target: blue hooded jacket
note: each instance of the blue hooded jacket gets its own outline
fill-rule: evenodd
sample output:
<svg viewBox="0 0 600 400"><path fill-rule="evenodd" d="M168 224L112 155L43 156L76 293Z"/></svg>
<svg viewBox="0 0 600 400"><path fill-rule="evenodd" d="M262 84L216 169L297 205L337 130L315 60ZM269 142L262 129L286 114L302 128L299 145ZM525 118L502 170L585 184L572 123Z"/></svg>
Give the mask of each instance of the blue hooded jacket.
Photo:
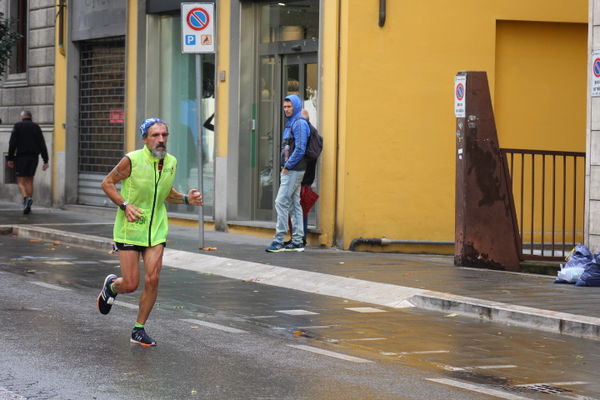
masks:
<svg viewBox="0 0 600 400"><path fill-rule="evenodd" d="M284 98L293 104L293 115L290 117L285 117L287 121L283 133L281 152L281 163L282 169L295 170L305 170L306 166L305 154L307 142L310 135L310 129L307 122L302 116L302 102L299 96L294 94Z"/></svg>

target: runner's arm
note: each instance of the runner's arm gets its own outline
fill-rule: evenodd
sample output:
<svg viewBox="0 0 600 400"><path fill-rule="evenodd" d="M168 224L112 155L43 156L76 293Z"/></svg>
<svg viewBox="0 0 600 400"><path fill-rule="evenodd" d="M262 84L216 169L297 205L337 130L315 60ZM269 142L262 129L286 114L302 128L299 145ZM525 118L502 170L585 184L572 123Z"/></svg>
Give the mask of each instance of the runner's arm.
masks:
<svg viewBox="0 0 600 400"><path fill-rule="evenodd" d="M166 200L170 203L177 204L186 204L186 196L187 198L187 204L199 206L203 205L203 201L202 194L196 189L190 189L187 195L183 194L172 188Z"/></svg>
<svg viewBox="0 0 600 400"><path fill-rule="evenodd" d="M120 161L106 177L102 180L102 188L112 202L119 206L126 201L119 192L116 186L119 182L129 177L131 170L131 162L129 158L125 156ZM137 221L140 218L141 210L132 204L128 204L125 208L125 214L129 222Z"/></svg>

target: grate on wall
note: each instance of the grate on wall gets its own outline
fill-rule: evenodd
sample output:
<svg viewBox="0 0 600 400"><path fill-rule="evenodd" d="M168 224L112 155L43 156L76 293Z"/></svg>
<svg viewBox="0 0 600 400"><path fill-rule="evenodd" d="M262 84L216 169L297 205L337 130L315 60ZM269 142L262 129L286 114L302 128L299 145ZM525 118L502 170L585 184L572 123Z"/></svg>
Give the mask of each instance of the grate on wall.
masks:
<svg viewBox="0 0 600 400"><path fill-rule="evenodd" d="M125 41L123 37L109 39L95 40L83 42L80 49L79 92L79 173L90 174L106 174L116 165L123 155L124 149L125 65Z"/></svg>

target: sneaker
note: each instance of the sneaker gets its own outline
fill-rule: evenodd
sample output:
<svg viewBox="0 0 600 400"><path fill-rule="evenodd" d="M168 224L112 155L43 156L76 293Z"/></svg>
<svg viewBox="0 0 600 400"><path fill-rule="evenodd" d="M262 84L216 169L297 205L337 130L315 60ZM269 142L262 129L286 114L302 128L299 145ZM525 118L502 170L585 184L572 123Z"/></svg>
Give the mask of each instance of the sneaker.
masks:
<svg viewBox="0 0 600 400"><path fill-rule="evenodd" d="M303 252L304 250L304 245L302 244L289 243L288 245L284 246L283 251L290 251Z"/></svg>
<svg viewBox="0 0 600 400"><path fill-rule="evenodd" d="M264 250L267 252L280 252L284 251L284 246L282 243L275 241L273 241L270 246L269 246Z"/></svg>
<svg viewBox="0 0 600 400"><path fill-rule="evenodd" d="M23 214L28 214L31 212L31 208L32 204L33 201L31 197L29 197L24 200L24 207Z"/></svg>
<svg viewBox="0 0 600 400"><path fill-rule="evenodd" d="M109 313L116 297L116 293L115 295L110 288L110 284L118 277L114 274L110 274L105 278L102 289L100 293L97 298L97 306L100 312L105 315Z"/></svg>
<svg viewBox="0 0 600 400"><path fill-rule="evenodd" d="M139 345L148 347L151 346L156 346L156 341L155 341L150 337L146 333L144 328L134 328L131 337L130 342L133 343L139 344Z"/></svg>

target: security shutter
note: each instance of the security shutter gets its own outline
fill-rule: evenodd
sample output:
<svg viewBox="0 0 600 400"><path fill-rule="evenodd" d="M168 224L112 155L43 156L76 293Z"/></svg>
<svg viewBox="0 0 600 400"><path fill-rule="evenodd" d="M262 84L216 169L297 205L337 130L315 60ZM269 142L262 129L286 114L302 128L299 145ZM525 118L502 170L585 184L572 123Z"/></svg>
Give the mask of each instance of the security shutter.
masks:
<svg viewBox="0 0 600 400"><path fill-rule="evenodd" d="M124 154L125 61L125 41L123 37L114 39L105 39L82 42L80 54L79 91L79 121L78 202L82 204L106 206L112 204L100 187L101 180L117 164Z"/></svg>

